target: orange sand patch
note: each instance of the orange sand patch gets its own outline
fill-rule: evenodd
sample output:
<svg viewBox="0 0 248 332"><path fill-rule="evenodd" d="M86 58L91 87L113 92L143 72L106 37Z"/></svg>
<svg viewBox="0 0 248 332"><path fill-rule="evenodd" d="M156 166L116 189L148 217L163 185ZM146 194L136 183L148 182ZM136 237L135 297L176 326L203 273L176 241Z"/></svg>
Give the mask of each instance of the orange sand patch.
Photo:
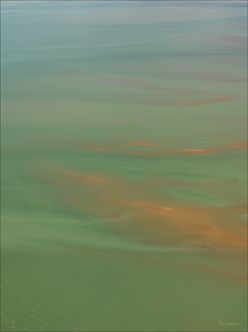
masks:
<svg viewBox="0 0 248 332"><path fill-rule="evenodd" d="M246 150L248 147L248 142L237 142L239 143L235 143L229 144L224 146L223 149L236 150Z"/></svg>
<svg viewBox="0 0 248 332"><path fill-rule="evenodd" d="M129 146L132 147L137 147L135 146L140 147L158 147L159 145L148 141L140 140L141 141L136 141L129 143Z"/></svg>
<svg viewBox="0 0 248 332"><path fill-rule="evenodd" d="M232 230L227 228L222 224L220 228L221 217L225 218L225 214L229 211L210 208L206 209L200 208L188 208L174 207L166 205L158 205L150 201L135 201L129 203L132 208L135 208L134 213L134 228L138 229L137 220L140 224L140 230L144 237L147 237L150 243L149 236L151 232L155 235L153 243L166 244L170 237L177 239L177 233L178 235L178 240L182 244L186 242L184 241L191 238L189 245L203 245L218 249L231 247L241 249L247 247L247 237L237 233L237 230ZM125 225L117 225L121 227L124 226L127 231L132 233L132 221L128 221L128 225L129 231ZM170 232L168 237L168 231Z"/></svg>
<svg viewBox="0 0 248 332"><path fill-rule="evenodd" d="M226 248L230 248L243 249L247 247L247 238L243 232L247 229L244 225L242 231L233 221L240 217L240 213L244 210L244 206L229 208L203 208L191 206L179 206L174 203L161 201L160 197L151 193L152 188L140 183L129 182L117 177L107 176L100 174L85 174L66 168L53 166L44 177L48 181L60 189L59 196L68 207L74 209L79 212L86 212L99 217L109 219L111 226L116 232L132 236L135 234L141 238L141 241L157 244L167 245L168 243L176 245L203 246L219 249ZM144 197L153 197L153 199L144 199ZM121 219L116 223L116 217ZM232 220L231 226L229 221Z"/></svg>
<svg viewBox="0 0 248 332"><path fill-rule="evenodd" d="M184 148L182 149L176 149L175 152L184 154L201 155L210 154L216 152L216 150L212 148L205 149L191 148Z"/></svg>
<svg viewBox="0 0 248 332"><path fill-rule="evenodd" d="M70 148L71 151L80 152L91 152L107 154L111 155L132 156L137 156L150 158L163 157L175 155L189 156L194 155L207 155L224 153L229 151L242 150L247 149L248 143L246 142L237 142L220 146L213 146L201 148L196 147L168 148L164 147L159 144L145 140L138 140L128 143L114 143L110 145L104 144L97 144L77 142L73 144L74 146ZM148 148L148 150L130 150L130 147L139 147Z"/></svg>
<svg viewBox="0 0 248 332"><path fill-rule="evenodd" d="M55 173L55 179L57 179L58 184L61 180L61 184L64 185L68 184L76 185L80 186L85 184L92 185L98 185L109 184L110 180L110 179L101 175L82 174L79 172L64 167L62 168L58 168L57 173L56 175Z"/></svg>

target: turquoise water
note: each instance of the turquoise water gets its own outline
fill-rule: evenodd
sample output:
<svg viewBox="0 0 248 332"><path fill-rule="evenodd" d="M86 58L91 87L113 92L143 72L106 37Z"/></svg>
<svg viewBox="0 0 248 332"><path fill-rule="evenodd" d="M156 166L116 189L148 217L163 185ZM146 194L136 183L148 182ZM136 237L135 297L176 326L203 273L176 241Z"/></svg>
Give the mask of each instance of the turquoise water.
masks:
<svg viewBox="0 0 248 332"><path fill-rule="evenodd" d="M238 1L193 2L187 1L28 1L19 2L1 1L2 131L1 146L1 241L2 331L206 331L247 331L247 285L247 180L246 162L247 154L247 89L246 46L247 20L245 3Z"/></svg>

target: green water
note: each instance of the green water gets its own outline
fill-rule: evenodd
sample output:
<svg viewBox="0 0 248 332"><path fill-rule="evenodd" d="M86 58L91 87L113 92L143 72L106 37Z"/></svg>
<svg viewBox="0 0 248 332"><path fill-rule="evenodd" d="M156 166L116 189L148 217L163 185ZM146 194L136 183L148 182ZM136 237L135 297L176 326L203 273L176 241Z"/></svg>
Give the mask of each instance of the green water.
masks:
<svg viewBox="0 0 248 332"><path fill-rule="evenodd" d="M1 1L1 70L2 88L1 117L2 121L1 144L1 331L141 331L205 331L247 331L246 233L247 217L245 206L247 198L246 165L247 113L246 40L247 22L245 2L235 1L189 2L152 1Z"/></svg>

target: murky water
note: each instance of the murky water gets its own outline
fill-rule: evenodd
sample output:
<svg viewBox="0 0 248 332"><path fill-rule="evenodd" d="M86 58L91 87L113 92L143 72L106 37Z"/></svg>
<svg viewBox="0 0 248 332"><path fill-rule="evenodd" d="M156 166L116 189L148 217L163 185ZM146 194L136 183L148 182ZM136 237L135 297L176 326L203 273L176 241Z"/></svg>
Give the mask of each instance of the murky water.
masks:
<svg viewBox="0 0 248 332"><path fill-rule="evenodd" d="M246 10L245 3L228 1L195 2L143 1L67 1L19 2L3 1L1 5L2 31L2 163L2 215L1 234L2 331L213 331L246 331L247 287L246 250L247 246L246 125L247 88L246 65Z"/></svg>

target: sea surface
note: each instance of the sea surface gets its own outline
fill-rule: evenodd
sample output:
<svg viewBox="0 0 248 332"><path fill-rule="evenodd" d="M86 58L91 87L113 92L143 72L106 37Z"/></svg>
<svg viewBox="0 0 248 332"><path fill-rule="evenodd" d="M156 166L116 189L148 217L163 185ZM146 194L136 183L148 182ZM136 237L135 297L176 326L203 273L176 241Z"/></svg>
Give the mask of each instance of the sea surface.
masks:
<svg viewBox="0 0 248 332"><path fill-rule="evenodd" d="M247 331L247 75L247 3L236 1L1 1L1 81L2 85L1 121L1 331L64 332L95 331L116 332L192 332Z"/></svg>

